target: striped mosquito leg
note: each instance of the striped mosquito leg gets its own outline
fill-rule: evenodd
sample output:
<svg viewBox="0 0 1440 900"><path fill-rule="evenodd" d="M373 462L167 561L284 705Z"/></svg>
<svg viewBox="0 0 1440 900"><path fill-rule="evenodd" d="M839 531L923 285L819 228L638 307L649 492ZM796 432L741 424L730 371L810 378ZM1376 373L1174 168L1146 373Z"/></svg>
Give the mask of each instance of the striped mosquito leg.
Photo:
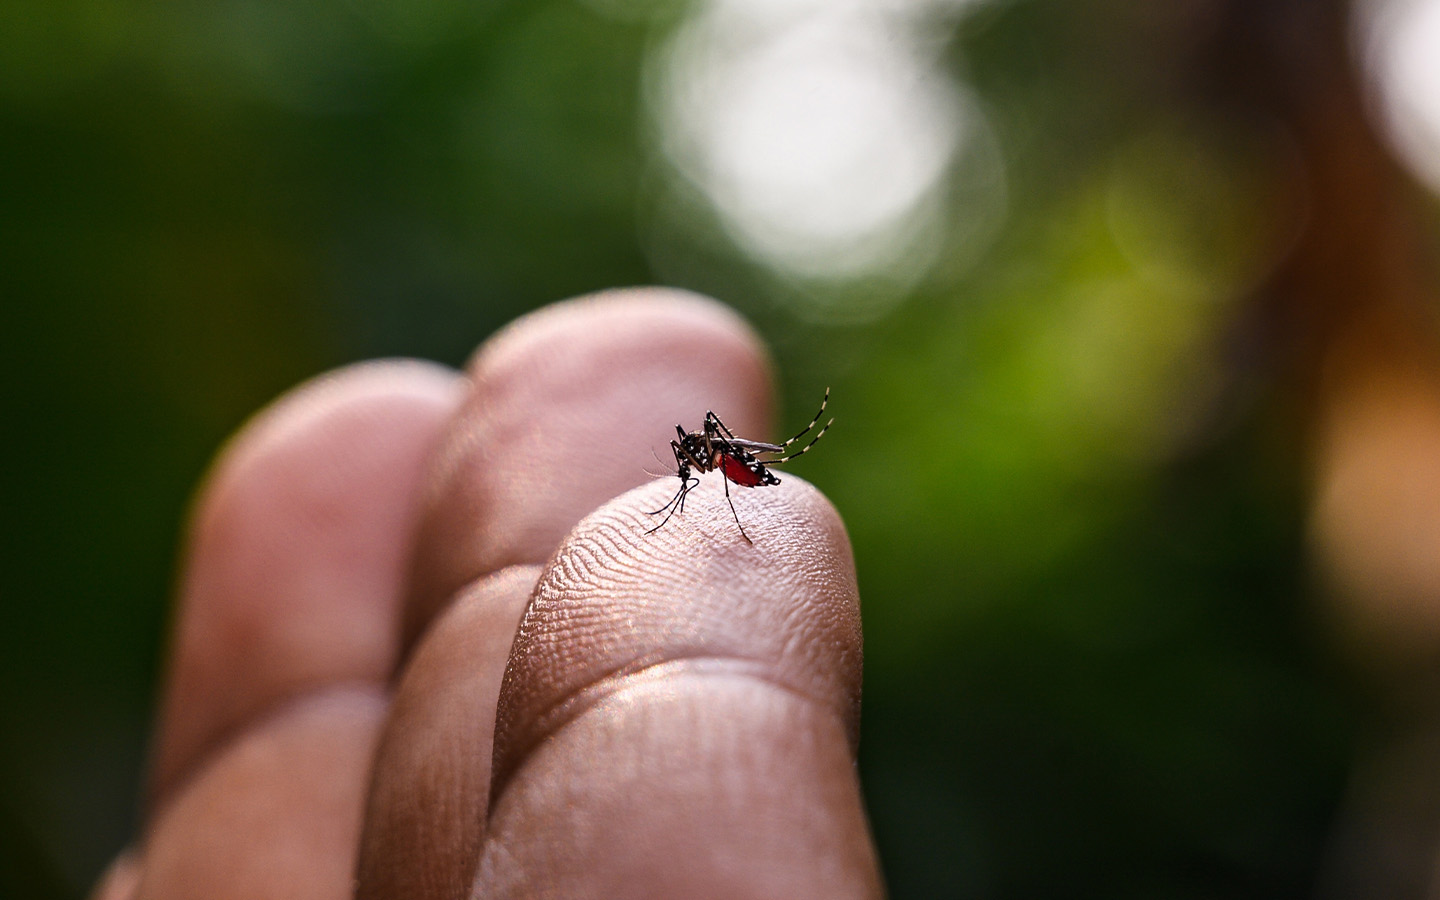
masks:
<svg viewBox="0 0 1440 900"><path fill-rule="evenodd" d="M802 455L810 450L823 436L834 421L833 417L820 430L809 443L799 450L786 456L772 460L768 460L765 464L769 465L782 464Z"/></svg>
<svg viewBox="0 0 1440 900"><path fill-rule="evenodd" d="M827 387L824 394L820 408L816 415L808 425L804 429L788 440L781 444L782 447L787 447L797 441L813 429L823 415L827 405L830 391L830 387ZM801 453L805 452L802 449ZM800 455L799 453L794 455Z"/></svg>

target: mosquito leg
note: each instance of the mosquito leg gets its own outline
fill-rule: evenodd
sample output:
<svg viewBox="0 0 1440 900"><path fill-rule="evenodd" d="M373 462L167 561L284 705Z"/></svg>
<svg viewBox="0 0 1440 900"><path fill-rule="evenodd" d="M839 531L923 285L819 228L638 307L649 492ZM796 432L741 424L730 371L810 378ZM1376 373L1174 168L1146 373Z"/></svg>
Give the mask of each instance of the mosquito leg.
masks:
<svg viewBox="0 0 1440 900"><path fill-rule="evenodd" d="M827 387L819 410L816 415L806 427L794 436L780 446L787 447L797 441L806 434L813 429L823 415L827 405L830 391L830 387ZM826 424L827 429L829 423Z"/></svg>
<svg viewBox="0 0 1440 900"><path fill-rule="evenodd" d="M766 461L766 465L782 464L804 454L815 445L833 423L834 419L831 419L802 449L781 458Z"/></svg>
<svg viewBox="0 0 1440 900"><path fill-rule="evenodd" d="M683 451L683 447L675 440L670 442L677 466L676 474L681 480L681 489L674 498L662 507L647 514L655 515L669 508L678 502L683 504L684 495L689 491L690 465Z"/></svg>
<svg viewBox="0 0 1440 900"><path fill-rule="evenodd" d="M736 437L713 411L707 411L705 419L706 432L715 435L723 434L727 438L734 441Z"/></svg>
<svg viewBox="0 0 1440 900"><path fill-rule="evenodd" d="M677 511L683 513L684 503L689 492L699 486L700 482L699 478L689 478L680 495Z"/></svg>
<svg viewBox="0 0 1440 900"><path fill-rule="evenodd" d="M683 501L683 495L689 491L689 486L683 483L681 487L674 496L661 507L655 510L646 512L649 515L657 515L668 510L673 506L676 506Z"/></svg>
<svg viewBox="0 0 1440 900"><path fill-rule="evenodd" d="M747 543L754 543L749 537L739 519L738 514L733 504L728 487L729 482L729 478L723 478L722 472L722 480L724 484L727 503L731 507L732 514L743 537Z"/></svg>
<svg viewBox="0 0 1440 900"><path fill-rule="evenodd" d="M683 512L684 501L688 495L699 483L698 479L692 478L683 485L672 500L665 505L649 514L656 515L665 510L669 510L663 520L654 527L646 531L645 534L651 534L663 527L678 512Z"/></svg>
<svg viewBox="0 0 1440 900"><path fill-rule="evenodd" d="M674 498L664 506L648 514L656 515L668 508L669 511L660 523L645 532L647 535L653 533L663 527L675 513L682 508L685 497L693 487L686 481L681 487Z"/></svg>

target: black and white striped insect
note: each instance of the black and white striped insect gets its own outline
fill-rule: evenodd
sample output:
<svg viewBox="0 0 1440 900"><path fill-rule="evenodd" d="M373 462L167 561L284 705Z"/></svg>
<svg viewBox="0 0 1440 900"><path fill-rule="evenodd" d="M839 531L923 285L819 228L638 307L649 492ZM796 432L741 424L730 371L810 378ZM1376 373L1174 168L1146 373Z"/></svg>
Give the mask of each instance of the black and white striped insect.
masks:
<svg viewBox="0 0 1440 900"><path fill-rule="evenodd" d="M672 500L650 514L666 513L665 518L646 534L652 533L665 525L675 513L682 512L686 496L700 483L691 471L702 473L718 470L724 475L725 496L743 538L751 542L736 512L728 487L731 482L747 487L762 487L780 484L780 480L768 467L786 463L809 451L834 422L832 417L803 448L785 456L787 451L815 428L828 405L829 390L827 386L819 412L803 430L785 442L777 444L737 438L713 411L707 411L702 430L686 432L681 425L675 425L678 439L670 441L681 486Z"/></svg>

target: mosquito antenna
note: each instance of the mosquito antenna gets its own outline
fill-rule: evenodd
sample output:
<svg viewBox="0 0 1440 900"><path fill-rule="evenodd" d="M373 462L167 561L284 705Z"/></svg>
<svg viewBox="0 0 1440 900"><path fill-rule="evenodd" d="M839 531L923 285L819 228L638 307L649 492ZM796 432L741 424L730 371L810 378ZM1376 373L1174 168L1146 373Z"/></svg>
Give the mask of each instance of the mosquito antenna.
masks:
<svg viewBox="0 0 1440 900"><path fill-rule="evenodd" d="M676 475L677 471L666 471L658 473L652 472L647 469L642 469L645 473L653 478L672 477ZM652 455L663 468L666 464L659 456L652 445Z"/></svg>

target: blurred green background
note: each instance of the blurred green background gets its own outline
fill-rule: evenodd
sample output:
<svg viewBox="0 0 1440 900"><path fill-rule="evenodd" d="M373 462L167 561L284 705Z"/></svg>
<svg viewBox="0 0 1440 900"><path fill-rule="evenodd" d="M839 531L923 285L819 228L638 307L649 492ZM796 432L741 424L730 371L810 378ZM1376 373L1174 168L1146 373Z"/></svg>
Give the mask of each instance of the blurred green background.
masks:
<svg viewBox="0 0 1440 900"><path fill-rule="evenodd" d="M887 878L895 897L1309 897L1363 725L1353 685L1318 628L1305 561L1301 449L1294 405L1257 294L1301 228L1293 134L1235 83L1256 10L1293 4L1095 0L776 2L732 0L220 0L203 4L132 0L0 4L0 305L4 316L3 629L0 682L0 897L78 898L132 832L177 548L190 490L224 437L277 393L334 365L378 355L418 355L457 365L490 332L526 310L585 291L646 282L686 286L732 303L772 342L780 367L785 427L805 421L828 384L836 428L797 471L829 493L852 529L867 622L866 698L861 771Z"/></svg>

